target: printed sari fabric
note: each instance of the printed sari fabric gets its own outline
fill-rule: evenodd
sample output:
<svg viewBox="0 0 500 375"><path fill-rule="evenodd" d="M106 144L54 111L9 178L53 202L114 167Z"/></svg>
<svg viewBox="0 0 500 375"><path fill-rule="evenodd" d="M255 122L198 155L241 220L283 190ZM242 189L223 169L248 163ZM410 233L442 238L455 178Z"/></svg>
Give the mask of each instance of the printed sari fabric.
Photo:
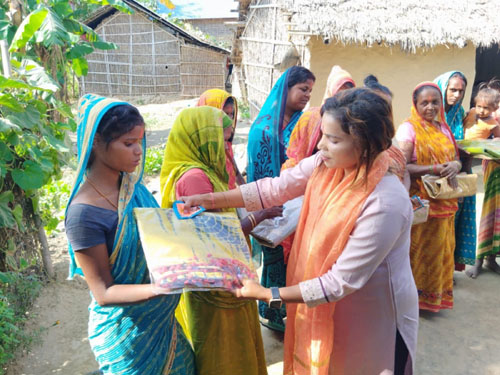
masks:
<svg viewBox="0 0 500 375"><path fill-rule="evenodd" d="M480 221L478 241L477 258L483 258L486 256L500 253L500 169L500 164L498 160L483 160L483 171L484 175L483 179L485 188L484 198Z"/></svg>
<svg viewBox="0 0 500 375"><path fill-rule="evenodd" d="M179 295L163 296L136 304L117 306L99 306L91 293L89 324L89 341L103 374L141 375L176 374L195 374L194 359L192 350L175 318L174 312L179 300ZM155 199L142 183L142 175L145 153L145 140L144 138L142 162L134 173L123 173L118 204L118 224L114 244L109 261L115 284L148 284L150 280L133 213L133 207L158 207ZM78 161L77 176L68 206L85 180L88 162L91 152L95 133L102 116L112 107L126 103L89 94L80 99L78 107L78 126L77 133ZM76 274L84 275L76 263L73 249L69 245L70 263L69 278Z"/></svg>
<svg viewBox="0 0 500 375"><path fill-rule="evenodd" d="M211 89L204 92L199 98L197 106L209 106L220 109L222 110L228 99L232 98L234 103L233 124L233 131L236 127L237 121L237 103L236 98L224 90L218 89ZM236 183L237 167L235 161L231 142L226 142L226 166L229 177L228 186L230 190L236 188Z"/></svg>
<svg viewBox="0 0 500 375"><path fill-rule="evenodd" d="M459 201L458 211L455 216L455 249L454 253L456 270L465 270L465 264L473 265L475 263L476 241L477 236L476 229L476 195L465 197ZM465 116L465 112L461 101L450 107L447 113L445 113L446 121L452 131L456 141L464 139L464 128L463 124ZM443 99L443 105L446 109L446 93L451 76L458 74L465 78L464 74L459 71L450 71L439 76L433 81L439 86ZM472 173L471 170L466 173Z"/></svg>
<svg viewBox="0 0 500 375"><path fill-rule="evenodd" d="M259 323L256 302L238 299L228 292L210 291L212 292L191 292L183 293L176 315L187 336L193 345L198 373L206 375L224 375L241 374L258 375L267 373L263 346ZM208 177L215 192L227 191L228 187L228 176L226 170L223 131L223 111L205 106L183 110L176 119L167 142L160 180L162 195L162 207L169 208L176 198L176 183L184 173L194 168L201 169Z"/></svg>
<svg viewBox="0 0 500 375"><path fill-rule="evenodd" d="M247 182L252 182L265 177L274 177L279 176L282 164L286 161L286 151L288 147L291 134L303 112L299 111L295 112L287 125L283 128L283 120L285 112L288 92L288 78L289 70L286 70L274 85L259 114L250 128L247 150L248 159L247 174ZM285 286L286 266L284 262L283 249L281 245L271 248L260 245L257 241L252 240L252 255L259 263L263 253L263 267L261 284L267 287L276 286L281 287ZM264 302L259 302L259 314L265 319L264 324L273 329L283 331L284 327L283 319L287 313L284 305L281 309L270 309Z"/></svg>
<svg viewBox="0 0 500 375"><path fill-rule="evenodd" d="M419 295L419 308L434 311L453 307L453 253L455 245L454 234L454 215L458 208L457 199L437 200L430 198L423 186L421 179L413 180L409 195L415 194L430 201L429 219L427 222L413 226L411 238L410 255L412 269ZM442 131L421 117L413 104L411 110L411 116L407 121L412 124L416 134L415 147L417 158L416 165L428 165L444 163L455 160L457 153L456 144L449 139ZM444 109L442 105L438 117L441 128L448 128L444 118ZM438 88L434 83L424 82L416 87L414 91L423 85Z"/></svg>
<svg viewBox="0 0 500 375"><path fill-rule="evenodd" d="M288 266L287 285L296 285L300 282L313 279L326 273L335 263L345 247L366 200L389 169L390 156L384 151L376 158L370 171L366 174L366 169L362 168L356 180L354 180L356 172L345 175L343 169L332 169L322 165L316 169L308 182L303 205ZM334 343L334 325L335 303L331 302L310 308L305 304L287 303L287 328L285 332L284 365L284 374L303 375L327 375L330 367L331 355ZM366 176L366 184L362 180Z"/></svg>

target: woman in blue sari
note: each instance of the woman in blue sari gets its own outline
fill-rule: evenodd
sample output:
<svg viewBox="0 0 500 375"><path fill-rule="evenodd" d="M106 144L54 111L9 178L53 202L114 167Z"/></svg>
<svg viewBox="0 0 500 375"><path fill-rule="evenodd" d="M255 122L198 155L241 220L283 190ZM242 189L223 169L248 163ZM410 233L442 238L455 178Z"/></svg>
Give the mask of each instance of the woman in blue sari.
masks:
<svg viewBox="0 0 500 375"><path fill-rule="evenodd" d="M287 160L286 151L288 147L290 136L296 124L309 100L315 80L314 74L307 69L299 66L294 66L285 71L275 84L258 115L250 128L247 152L248 157L247 176L247 182L252 182L265 177L274 177L279 176L282 164ZM284 262L283 249L281 245L275 248L271 248L260 245L256 241L252 241L252 249L254 258L259 259L262 252L263 255L262 285L269 287L273 286L284 287L286 280L286 266ZM283 319L287 314L284 306L279 309L270 309L264 302L259 302L259 313L262 318L262 323L269 328L280 331L284 331L284 324Z"/></svg>
<svg viewBox="0 0 500 375"><path fill-rule="evenodd" d="M134 207L159 207L154 198L142 183L142 177L145 155L144 121L137 109L127 103L92 95L86 95L79 100L77 137L78 155L78 165L76 181L66 211L66 230L69 242L70 265L69 278L77 274L84 276L91 292L91 297L88 332L90 344L103 374L141 375L186 374L195 375L193 353L174 315L180 295L157 296L151 284L133 213Z"/></svg>
<svg viewBox="0 0 500 375"><path fill-rule="evenodd" d="M459 199L459 207L455 217L455 242L456 242L454 255L455 259L455 269L458 271L463 271L466 264L471 265L475 265L476 239L477 235L476 226L476 195ZM463 121L465 117L465 111L462 104L467 84L466 78L462 72L458 71L450 71L439 76L434 81L439 87L442 93L443 101L447 123L457 141L464 139L464 132ZM462 170L468 173L472 173L471 168L471 158L461 152Z"/></svg>

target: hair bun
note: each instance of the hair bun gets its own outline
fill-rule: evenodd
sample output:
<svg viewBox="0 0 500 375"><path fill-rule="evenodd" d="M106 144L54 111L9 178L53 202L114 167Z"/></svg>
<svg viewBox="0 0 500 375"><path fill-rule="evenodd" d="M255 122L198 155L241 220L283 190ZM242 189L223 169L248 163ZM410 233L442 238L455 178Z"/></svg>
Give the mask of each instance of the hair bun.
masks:
<svg viewBox="0 0 500 375"><path fill-rule="evenodd" d="M371 83L379 83L377 77L372 74L371 74L366 77L365 78L363 82L365 86L367 86Z"/></svg>

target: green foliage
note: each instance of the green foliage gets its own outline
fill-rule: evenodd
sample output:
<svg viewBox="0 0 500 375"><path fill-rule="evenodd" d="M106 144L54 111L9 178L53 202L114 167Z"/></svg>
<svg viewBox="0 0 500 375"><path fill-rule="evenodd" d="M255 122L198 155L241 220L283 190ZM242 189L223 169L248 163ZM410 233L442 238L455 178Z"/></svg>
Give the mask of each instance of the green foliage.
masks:
<svg viewBox="0 0 500 375"><path fill-rule="evenodd" d="M50 234L55 231L58 225L64 218L64 213L71 191L71 186L62 180L57 180L45 185L40 191L40 197L38 201L38 208L42 219L45 224L45 229L48 234Z"/></svg>
<svg viewBox="0 0 500 375"><path fill-rule="evenodd" d="M27 319L27 313L33 304L41 289L41 284L38 278L34 275L27 275L22 272L0 272L0 315L3 319L0 319L0 374L3 374L3 369L6 363L12 359L17 348L22 347L27 347L35 337L25 333L22 328ZM28 266L26 260L23 261L24 271Z"/></svg>
<svg viewBox="0 0 500 375"><path fill-rule="evenodd" d="M238 114L241 120L242 119L250 119L250 110L248 105L246 104L240 104L240 101L238 101Z"/></svg>
<svg viewBox="0 0 500 375"><path fill-rule="evenodd" d="M160 173L163 160L164 152L164 147L154 147L146 149L146 157L145 161L144 174L148 176L156 175Z"/></svg>

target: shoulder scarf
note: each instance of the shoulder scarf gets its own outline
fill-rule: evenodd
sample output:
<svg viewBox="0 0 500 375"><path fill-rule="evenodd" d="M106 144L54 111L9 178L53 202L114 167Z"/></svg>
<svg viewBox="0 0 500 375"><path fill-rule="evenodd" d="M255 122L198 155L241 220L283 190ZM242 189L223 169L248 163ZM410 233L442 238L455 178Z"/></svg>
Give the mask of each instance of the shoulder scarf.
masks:
<svg viewBox="0 0 500 375"><path fill-rule="evenodd" d="M287 270L287 285L295 285L302 281L309 280L323 275L334 265L347 243L366 199L371 194L388 170L391 157L384 151L376 159L367 177L366 186L362 181L362 177L366 175L366 169L361 169L358 180L354 181L355 171L344 177L344 169L329 169L323 164L317 168L308 182L301 214L294 241ZM287 325L285 333L284 366L284 374L302 375L306 374L327 375L334 341L334 321L335 303L327 303L311 308L304 304L287 303Z"/></svg>

